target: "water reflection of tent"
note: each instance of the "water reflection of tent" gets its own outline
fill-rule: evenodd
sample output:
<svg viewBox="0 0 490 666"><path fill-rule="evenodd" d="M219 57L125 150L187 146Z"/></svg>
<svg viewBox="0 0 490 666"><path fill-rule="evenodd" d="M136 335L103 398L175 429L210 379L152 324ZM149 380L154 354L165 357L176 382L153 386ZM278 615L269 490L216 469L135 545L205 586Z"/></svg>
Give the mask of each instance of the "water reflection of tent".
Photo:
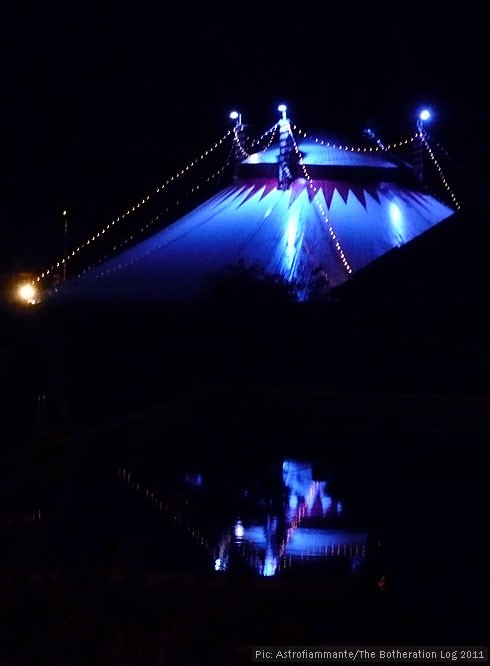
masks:
<svg viewBox="0 0 490 666"><path fill-rule="evenodd" d="M217 569L226 570L230 565L233 555L239 554L248 561L250 567L265 576L269 576L313 562L317 563L333 558L344 558L352 572L358 570L365 559L368 536L365 530L355 530L341 524L342 505L328 494L326 481L313 480L311 463L287 459L283 464L284 491L287 498L283 516L274 516L267 514L261 522L244 523L240 520L234 525L234 539L227 532L220 543Z"/></svg>
<svg viewBox="0 0 490 666"><path fill-rule="evenodd" d="M202 295L206 278L227 266L260 266L269 274L279 275L298 286L300 300L308 299L316 291L342 284L353 274L392 250L406 244L453 214L454 208L429 194L419 181L413 163L397 156L396 151L365 143L355 146L296 136L288 120L286 129L291 146L287 153L270 137L264 149L248 153L241 126L235 130L235 139L241 159L234 182L166 228L66 283L58 294L70 302L174 302L194 300ZM284 159L290 177L284 181ZM413 154L412 139L405 141ZM281 121L273 128L281 130Z"/></svg>

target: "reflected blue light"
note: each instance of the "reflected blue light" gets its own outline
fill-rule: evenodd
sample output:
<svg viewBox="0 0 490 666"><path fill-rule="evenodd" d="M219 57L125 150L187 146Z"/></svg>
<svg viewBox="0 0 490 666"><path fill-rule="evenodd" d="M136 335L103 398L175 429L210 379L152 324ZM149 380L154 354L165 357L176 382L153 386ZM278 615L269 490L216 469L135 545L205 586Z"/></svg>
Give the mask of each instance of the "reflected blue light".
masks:
<svg viewBox="0 0 490 666"><path fill-rule="evenodd" d="M269 510L255 515L255 519L237 519L223 531L217 544L212 565L216 572L228 572L235 569L235 563L240 568L245 567L264 577L276 576L289 569L302 568L314 562L327 565L340 558L347 570L354 574L364 566L366 554L367 534L361 530L347 528L340 525L339 517L343 511L342 502L326 493L327 482L314 479L312 463L289 459L283 461L282 468L283 485L281 494L285 501L280 514Z"/></svg>
<svg viewBox="0 0 490 666"><path fill-rule="evenodd" d="M197 474L186 474L184 477L185 482L192 486L199 487L201 487L203 483L203 478L201 474L199 473L195 473Z"/></svg>
<svg viewBox="0 0 490 666"><path fill-rule="evenodd" d="M244 537L244 527L241 521L239 520L238 520L235 525L234 531L235 537L240 539Z"/></svg>
<svg viewBox="0 0 490 666"><path fill-rule="evenodd" d="M391 220L395 227L400 228L403 220L402 213L400 209L397 204L391 202L389 208L389 212Z"/></svg>
<svg viewBox="0 0 490 666"><path fill-rule="evenodd" d="M301 244L297 242L298 233L299 213L298 208L290 211L285 235L286 243L284 254L284 267L288 272L292 269L296 255Z"/></svg>
<svg viewBox="0 0 490 666"><path fill-rule="evenodd" d="M322 508L323 514L325 514L329 512L332 506L332 498L326 495L321 498Z"/></svg>
<svg viewBox="0 0 490 666"><path fill-rule="evenodd" d="M364 561L363 557L361 555L357 554L351 558L350 563L351 572L356 573L360 571L363 565Z"/></svg>
<svg viewBox="0 0 490 666"><path fill-rule="evenodd" d="M263 570L262 571L262 575L267 577L274 576L277 570L277 558L275 558L272 552L268 551L264 560Z"/></svg>

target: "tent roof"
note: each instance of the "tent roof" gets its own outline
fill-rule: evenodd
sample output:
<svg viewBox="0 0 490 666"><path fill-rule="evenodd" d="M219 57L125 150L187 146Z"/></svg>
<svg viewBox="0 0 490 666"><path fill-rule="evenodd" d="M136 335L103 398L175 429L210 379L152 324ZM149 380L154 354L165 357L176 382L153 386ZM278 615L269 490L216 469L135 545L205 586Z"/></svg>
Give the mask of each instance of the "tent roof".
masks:
<svg viewBox="0 0 490 666"><path fill-rule="evenodd" d="M298 149L306 166L335 166L381 168L395 169L399 167L399 161L391 157L385 152L371 147L359 148L350 147L344 144L325 141L305 139L297 142ZM244 165L277 164L279 159L279 147L275 144L269 148L252 154L240 162Z"/></svg>
<svg viewBox="0 0 490 666"><path fill-rule="evenodd" d="M179 302L200 299L204 293L207 278L228 266L261 266L267 273L280 275L295 285L301 301L344 282L353 274L388 252L409 242L453 214L454 210L425 191L417 181L410 165L381 150L347 149L313 140L302 140L297 143L306 171L299 168L289 190L278 190L277 169L279 147L270 148L245 158L234 182L166 228L64 284L55 295L69 301L108 302Z"/></svg>

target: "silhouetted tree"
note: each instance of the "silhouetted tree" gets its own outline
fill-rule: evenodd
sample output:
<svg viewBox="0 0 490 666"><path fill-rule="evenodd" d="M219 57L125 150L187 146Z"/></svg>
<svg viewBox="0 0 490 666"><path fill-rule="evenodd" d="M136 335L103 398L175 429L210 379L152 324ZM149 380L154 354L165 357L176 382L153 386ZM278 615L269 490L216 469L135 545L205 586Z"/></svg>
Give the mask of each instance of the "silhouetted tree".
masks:
<svg viewBox="0 0 490 666"><path fill-rule="evenodd" d="M265 269L257 263L247 266L241 261L234 265L227 265L218 271L206 276L206 284L205 295L208 301L219 304L234 305L232 304L268 305L293 303L298 300L297 288L295 284L290 282L283 275L267 273Z"/></svg>

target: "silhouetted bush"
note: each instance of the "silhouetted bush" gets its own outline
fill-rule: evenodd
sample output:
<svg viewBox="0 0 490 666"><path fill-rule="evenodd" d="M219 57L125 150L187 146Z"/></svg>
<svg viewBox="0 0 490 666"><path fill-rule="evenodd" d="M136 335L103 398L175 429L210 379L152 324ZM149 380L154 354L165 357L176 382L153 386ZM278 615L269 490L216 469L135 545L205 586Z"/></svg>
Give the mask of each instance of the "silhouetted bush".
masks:
<svg viewBox="0 0 490 666"><path fill-rule="evenodd" d="M280 274L268 274L263 267L256 263L246 266L243 261L235 265L226 265L220 270L206 276L205 298L213 303L230 305L237 304L271 304L293 303L298 301L297 287Z"/></svg>

